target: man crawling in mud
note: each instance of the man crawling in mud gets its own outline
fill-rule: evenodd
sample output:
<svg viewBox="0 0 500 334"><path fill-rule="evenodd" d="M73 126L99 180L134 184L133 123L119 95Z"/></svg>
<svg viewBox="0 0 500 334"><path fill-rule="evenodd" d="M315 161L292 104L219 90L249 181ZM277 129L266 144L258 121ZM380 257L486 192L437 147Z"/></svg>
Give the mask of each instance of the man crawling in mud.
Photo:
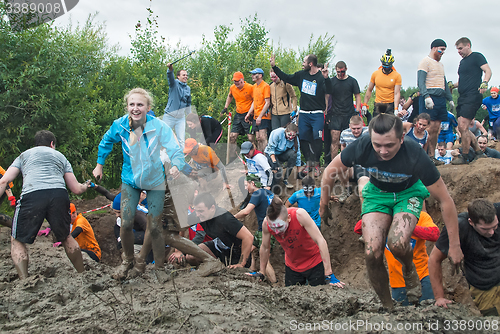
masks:
<svg viewBox="0 0 500 334"><path fill-rule="evenodd" d="M387 245L394 256L401 263L409 303L417 303L421 295L421 286L415 266L412 261L413 256L410 239L419 217L424 200L430 193L441 205L442 214L448 233L450 246L448 254L453 264L458 265L463 258L458 232L458 224L456 208L438 171L419 144L404 137L402 121L392 114L380 114L369 123L369 136L362 137L344 149L327 167L323 175L320 208L321 217L328 216L328 203L335 178L347 172L349 168L357 164L367 169L370 175L370 181L363 187L362 226L365 243L365 257L369 279L384 308L392 309L394 305L390 293L388 274L383 262L384 247Z"/></svg>

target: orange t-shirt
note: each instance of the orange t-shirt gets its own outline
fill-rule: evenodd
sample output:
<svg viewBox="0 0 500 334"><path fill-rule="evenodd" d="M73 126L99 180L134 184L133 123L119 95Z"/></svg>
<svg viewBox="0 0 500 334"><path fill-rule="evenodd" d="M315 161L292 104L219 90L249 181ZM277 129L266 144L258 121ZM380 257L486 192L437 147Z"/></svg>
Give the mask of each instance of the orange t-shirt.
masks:
<svg viewBox="0 0 500 334"><path fill-rule="evenodd" d="M412 237L410 243L413 248L413 261L420 280L429 275L428 264L428 257L425 240L420 238ZM393 288L398 288L405 287L405 282L402 273L402 265L399 261L395 259L391 252L387 249L386 245L384 252L388 266L390 285ZM428 213L422 211L417 226L424 227L437 227Z"/></svg>
<svg viewBox="0 0 500 334"><path fill-rule="evenodd" d="M79 227L83 230L75 239L78 243L81 249L88 250L94 252L97 257L101 260L101 250L97 242L92 228L88 221L80 213L74 222L72 227L71 232L77 227Z"/></svg>
<svg viewBox="0 0 500 334"><path fill-rule="evenodd" d="M254 84L253 96L254 110L253 116L256 120L262 111L265 105L265 98L270 99L270 85L263 81L258 85ZM261 118L264 119L271 120L271 113L268 113Z"/></svg>
<svg viewBox="0 0 500 334"><path fill-rule="evenodd" d="M250 109L253 102L253 90L254 86L249 84L245 82L243 87L240 91L233 83L230 88L230 92L234 99L236 104L236 113L242 114L247 113Z"/></svg>
<svg viewBox="0 0 500 334"><path fill-rule="evenodd" d="M216 170L219 170L216 166L220 161L214 150L210 147L205 145L200 144L196 155L191 156L198 170L199 169L210 167Z"/></svg>
<svg viewBox="0 0 500 334"><path fill-rule="evenodd" d="M6 171L0 166L0 174L3 176L4 175ZM12 187L14 186L12 182L11 182L8 184L10 188L14 188Z"/></svg>
<svg viewBox="0 0 500 334"><path fill-rule="evenodd" d="M377 71L373 72L370 81L375 84L376 95L375 102L378 103L394 103L394 87L397 85L402 85L402 79L400 74L396 71L394 67L392 72L388 76L382 72L382 65Z"/></svg>

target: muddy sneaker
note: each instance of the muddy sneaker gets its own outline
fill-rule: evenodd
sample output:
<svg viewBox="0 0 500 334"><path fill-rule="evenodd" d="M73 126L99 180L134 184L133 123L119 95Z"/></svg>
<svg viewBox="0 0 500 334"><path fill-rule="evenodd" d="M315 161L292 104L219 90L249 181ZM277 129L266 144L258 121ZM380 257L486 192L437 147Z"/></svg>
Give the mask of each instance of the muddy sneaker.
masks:
<svg viewBox="0 0 500 334"><path fill-rule="evenodd" d="M344 203L348 198L350 195L347 189L344 188L342 192L337 198L340 203Z"/></svg>
<svg viewBox="0 0 500 334"><path fill-rule="evenodd" d="M169 281L172 277L170 273L167 273L165 269L153 269L150 274L153 277L159 282L157 283L163 284Z"/></svg>
<svg viewBox="0 0 500 334"><path fill-rule="evenodd" d="M314 177L319 177L321 174L320 166L318 165L316 165L314 169Z"/></svg>
<svg viewBox="0 0 500 334"><path fill-rule="evenodd" d="M298 178L301 179L305 178L308 174L310 170L308 166L304 167L298 174Z"/></svg>
<svg viewBox="0 0 500 334"><path fill-rule="evenodd" d="M283 180L283 184L285 185L287 189L292 189L293 187L293 185L289 183L288 182L287 180Z"/></svg>
<svg viewBox="0 0 500 334"><path fill-rule="evenodd" d="M143 260L136 259L136 262L133 268L129 272L127 276L129 279L138 277L142 275L145 271L146 266L146 262L142 261Z"/></svg>
<svg viewBox="0 0 500 334"><path fill-rule="evenodd" d="M117 280L122 280L126 278L128 272L134 265L133 257L132 259L123 259L123 260L119 267L117 267L112 275L113 278Z"/></svg>
<svg viewBox="0 0 500 334"><path fill-rule="evenodd" d="M404 281L405 279L406 291L407 296L409 304L418 304L420 298L422 294L421 291L421 286L418 274L417 274L414 264L412 270L409 275L405 275L403 272Z"/></svg>
<svg viewBox="0 0 500 334"><path fill-rule="evenodd" d="M440 166L445 164L444 162L439 160L434 157L430 157L431 161L433 162L435 166Z"/></svg>
<svg viewBox="0 0 500 334"><path fill-rule="evenodd" d="M218 272L224 269L224 267L223 263L218 260L209 260L211 261L206 261L200 264L198 268L195 272L196 275L202 277L206 277L210 275Z"/></svg>
<svg viewBox="0 0 500 334"><path fill-rule="evenodd" d="M468 164L468 162L464 157L463 155L460 155L451 161L452 166L453 165L459 165Z"/></svg>

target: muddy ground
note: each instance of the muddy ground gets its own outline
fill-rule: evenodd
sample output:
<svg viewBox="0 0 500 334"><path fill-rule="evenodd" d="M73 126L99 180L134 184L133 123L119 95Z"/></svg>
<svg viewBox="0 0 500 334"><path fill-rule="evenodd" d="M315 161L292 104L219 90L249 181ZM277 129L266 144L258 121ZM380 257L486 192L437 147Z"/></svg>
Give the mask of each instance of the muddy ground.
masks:
<svg viewBox="0 0 500 334"><path fill-rule="evenodd" d="M352 229L359 218L360 207L358 197L352 196L343 204L331 203L334 219L321 229L329 246L334 274L348 285L343 290L326 286L320 287L284 287L284 258L282 249L278 246L272 253L271 260L280 282L276 285L256 282L244 275L245 270L226 270L207 278L201 278L188 268L171 268L171 280L161 283L149 266L142 277L121 282L113 280L110 275L120 260L113 232L114 216L109 209L85 215L93 227L102 251L102 262L98 264L88 258L84 259L87 270L82 274L77 274L66 257L62 248L53 248L51 237L38 237L30 248L30 279L20 282L11 261L9 229L0 228L0 332L5 333L265 333L317 332L386 333L429 333L498 332L498 318L482 318L472 303L465 280L462 276L451 276L449 266L445 265L444 276L448 297L456 302L448 309L438 308L430 304L408 307L397 306L391 313L385 312L369 285L363 255L363 246ZM464 211L468 202L475 197L485 197L494 202L500 200L500 160L482 159L467 166L444 166L438 167L459 211ZM109 203L103 196L88 201L74 200L79 212L100 207ZM428 211L439 226L444 226L438 206L432 198L427 201ZM244 222L253 233L257 226L253 212ZM242 164L231 167L232 178L239 177ZM237 204L242 201L236 186L232 191ZM228 206L229 200L221 198L223 205ZM284 197L291 195L292 191L288 190Z"/></svg>

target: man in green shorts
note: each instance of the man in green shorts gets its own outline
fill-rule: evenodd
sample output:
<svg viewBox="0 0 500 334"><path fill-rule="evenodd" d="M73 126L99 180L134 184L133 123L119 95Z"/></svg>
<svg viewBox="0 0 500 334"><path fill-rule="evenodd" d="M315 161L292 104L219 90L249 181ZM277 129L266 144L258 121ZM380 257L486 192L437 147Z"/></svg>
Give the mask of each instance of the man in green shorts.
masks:
<svg viewBox="0 0 500 334"><path fill-rule="evenodd" d="M357 164L365 168L370 173L370 181L362 190L364 200L362 206L362 215L366 265L371 284L385 308L393 309L388 274L383 261L384 247L388 247L396 259L401 262L409 303L417 303L421 295L421 288L418 275L412 260L413 255L410 239L419 218L424 199L431 194L440 204L444 221L447 228L450 244L448 255L454 264L458 265L463 257L459 239L457 214L454 203L437 169L419 144L411 140L405 139L402 122L398 117L391 114L380 114L371 121L369 127L369 136L363 136L345 148L329 165L323 173L320 208L321 217L328 215L328 202L336 176L347 172L349 168Z"/></svg>

